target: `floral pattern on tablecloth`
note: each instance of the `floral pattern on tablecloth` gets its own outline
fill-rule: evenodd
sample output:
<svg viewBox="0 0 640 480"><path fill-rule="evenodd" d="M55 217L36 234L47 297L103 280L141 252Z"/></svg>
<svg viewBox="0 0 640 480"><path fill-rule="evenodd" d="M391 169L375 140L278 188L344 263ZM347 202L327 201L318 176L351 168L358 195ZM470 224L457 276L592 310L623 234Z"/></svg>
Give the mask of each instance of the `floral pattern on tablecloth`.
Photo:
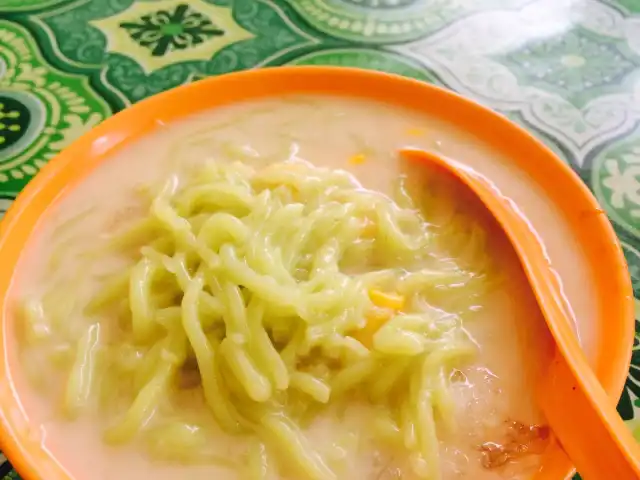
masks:
<svg viewBox="0 0 640 480"><path fill-rule="evenodd" d="M344 65L391 72L454 89L496 109L535 134L576 170L605 208L620 237L633 280L636 298L640 298L640 0L61 0L0 0L0 218L26 183L60 149L111 114L155 93L204 77L250 68L284 65ZM618 410L640 441L640 343L637 338L630 373ZM0 468L5 480L19 478L7 461Z"/></svg>

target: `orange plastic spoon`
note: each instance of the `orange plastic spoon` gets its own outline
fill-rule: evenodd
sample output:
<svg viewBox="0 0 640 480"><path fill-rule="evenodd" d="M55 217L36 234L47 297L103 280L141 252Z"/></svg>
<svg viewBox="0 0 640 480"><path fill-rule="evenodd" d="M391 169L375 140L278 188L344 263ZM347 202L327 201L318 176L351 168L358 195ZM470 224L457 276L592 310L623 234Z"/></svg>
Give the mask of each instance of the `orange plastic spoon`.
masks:
<svg viewBox="0 0 640 480"><path fill-rule="evenodd" d="M503 195L491 182L468 167L454 160L426 151L414 149L403 149L400 153L405 158L413 161L442 167L459 179L475 193L502 227L515 249L557 346L552 360L538 390L538 401L551 429L583 478L587 480L640 480L640 447L620 417L589 365L578 342L565 307L558 279L535 232L511 200Z"/></svg>

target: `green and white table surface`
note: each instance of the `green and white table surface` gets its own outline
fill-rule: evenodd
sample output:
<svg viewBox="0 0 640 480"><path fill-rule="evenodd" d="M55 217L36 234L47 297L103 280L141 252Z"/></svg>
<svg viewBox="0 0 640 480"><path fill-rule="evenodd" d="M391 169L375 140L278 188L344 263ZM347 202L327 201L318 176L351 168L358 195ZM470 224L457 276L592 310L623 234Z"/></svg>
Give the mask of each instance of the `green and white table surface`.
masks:
<svg viewBox="0 0 640 480"><path fill-rule="evenodd" d="M534 133L577 171L606 209L620 237L633 278L636 297L640 299L640 0L0 0L0 217L16 195L48 160L79 136L114 113L150 95L201 78L249 68L284 65L347 65L393 72L451 88L497 110ZM618 409L640 441L640 347L636 339L633 363ZM7 461L0 468L0 479L19 479Z"/></svg>

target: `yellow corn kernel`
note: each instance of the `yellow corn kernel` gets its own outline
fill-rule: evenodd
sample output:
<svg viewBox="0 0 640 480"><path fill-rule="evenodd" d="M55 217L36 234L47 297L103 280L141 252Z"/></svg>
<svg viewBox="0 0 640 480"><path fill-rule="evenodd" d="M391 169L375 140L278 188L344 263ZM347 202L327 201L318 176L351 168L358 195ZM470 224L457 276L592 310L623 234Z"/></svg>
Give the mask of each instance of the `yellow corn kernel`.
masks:
<svg viewBox="0 0 640 480"><path fill-rule="evenodd" d="M411 127L406 130L407 135L416 137L423 136L425 135L425 131L422 129L414 127Z"/></svg>
<svg viewBox="0 0 640 480"><path fill-rule="evenodd" d="M367 221L362 231L362 235L366 238L372 238L376 236L378 228L376 223L372 221Z"/></svg>
<svg viewBox="0 0 640 480"><path fill-rule="evenodd" d="M395 313L403 308L405 303L405 297L394 293L385 292L375 289L371 289L368 293L372 302L375 306L368 311L366 315L367 322L365 327L355 333L353 337L368 348L372 347L374 334L389 320L395 315Z"/></svg>
<svg viewBox="0 0 640 480"><path fill-rule="evenodd" d="M373 335L395 314L392 309L375 307L367 312L366 317L367 322L364 328L354 333L353 337L368 348L371 348L373 344Z"/></svg>
<svg viewBox="0 0 640 480"><path fill-rule="evenodd" d="M366 161L366 157L364 153L359 153L354 155L349 158L349 163L354 165L358 165L363 163Z"/></svg>
<svg viewBox="0 0 640 480"><path fill-rule="evenodd" d="M377 306L397 311L403 309L405 302L405 297L397 294L384 292L376 289L369 290L369 297L373 303Z"/></svg>

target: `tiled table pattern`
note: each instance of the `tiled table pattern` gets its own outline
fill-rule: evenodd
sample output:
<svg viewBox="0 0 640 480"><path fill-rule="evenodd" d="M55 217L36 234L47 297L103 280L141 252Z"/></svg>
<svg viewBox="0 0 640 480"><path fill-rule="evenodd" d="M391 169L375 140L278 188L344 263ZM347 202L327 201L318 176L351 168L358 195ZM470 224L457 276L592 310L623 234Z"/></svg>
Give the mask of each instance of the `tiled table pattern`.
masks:
<svg viewBox="0 0 640 480"><path fill-rule="evenodd" d="M397 73L454 89L500 111L535 134L575 168L606 209L622 241L633 279L636 297L640 299L640 0L0 0L0 216L39 168L73 140L110 115L150 95L187 82L242 69L284 65L348 65ZM640 347L637 340L633 364L618 410L640 439ZM5 480L19 478L7 462L0 470Z"/></svg>

